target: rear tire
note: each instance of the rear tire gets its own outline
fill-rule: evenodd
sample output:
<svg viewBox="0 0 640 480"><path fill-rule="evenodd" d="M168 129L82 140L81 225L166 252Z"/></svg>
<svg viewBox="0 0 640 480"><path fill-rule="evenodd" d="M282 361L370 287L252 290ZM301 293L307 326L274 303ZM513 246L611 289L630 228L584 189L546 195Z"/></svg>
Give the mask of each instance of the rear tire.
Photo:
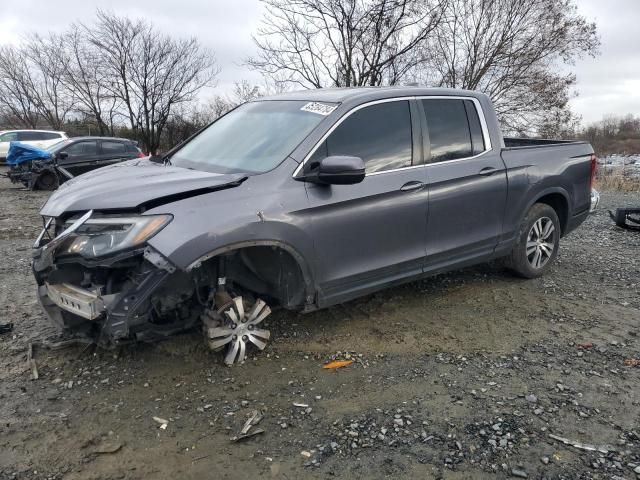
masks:
<svg viewBox="0 0 640 480"><path fill-rule="evenodd" d="M528 279L537 278L545 274L557 257L561 232L559 219L555 211L551 206L541 203L536 203L531 208L521 223L518 236L518 240L511 253L506 259L507 267L518 275Z"/></svg>

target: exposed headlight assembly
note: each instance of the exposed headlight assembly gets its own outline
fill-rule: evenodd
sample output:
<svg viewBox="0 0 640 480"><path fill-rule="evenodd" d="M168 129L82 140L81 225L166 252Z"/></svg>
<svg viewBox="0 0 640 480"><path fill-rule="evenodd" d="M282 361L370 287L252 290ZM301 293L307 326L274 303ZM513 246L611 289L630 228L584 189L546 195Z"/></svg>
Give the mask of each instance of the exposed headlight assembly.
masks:
<svg viewBox="0 0 640 480"><path fill-rule="evenodd" d="M172 215L144 215L142 216L126 216L89 218L80 225L66 240L57 251L57 255L78 255L89 258L93 258L111 254L118 251L135 247L145 242L167 225L172 219Z"/></svg>

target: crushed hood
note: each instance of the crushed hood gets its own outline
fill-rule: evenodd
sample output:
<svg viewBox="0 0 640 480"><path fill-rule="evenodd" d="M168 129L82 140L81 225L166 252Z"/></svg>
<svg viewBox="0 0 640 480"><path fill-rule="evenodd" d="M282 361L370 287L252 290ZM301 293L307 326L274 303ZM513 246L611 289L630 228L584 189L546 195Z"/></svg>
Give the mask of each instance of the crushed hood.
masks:
<svg viewBox="0 0 640 480"><path fill-rule="evenodd" d="M145 159L137 159L99 169L68 181L52 194L39 213L45 216L57 217L66 212L88 211L92 209L97 211L135 209L148 209L185 198L239 185L247 176L240 174L218 174L153 163Z"/></svg>

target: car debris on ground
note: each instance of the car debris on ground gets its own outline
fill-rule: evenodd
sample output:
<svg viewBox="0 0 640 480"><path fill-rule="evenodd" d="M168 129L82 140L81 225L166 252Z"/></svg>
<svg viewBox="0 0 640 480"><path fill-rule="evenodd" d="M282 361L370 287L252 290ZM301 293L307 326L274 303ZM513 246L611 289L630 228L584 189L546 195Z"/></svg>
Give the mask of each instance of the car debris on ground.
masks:
<svg viewBox="0 0 640 480"><path fill-rule="evenodd" d="M614 211L609 210L609 214L612 219L618 227L628 230L640 231L640 208L619 208Z"/></svg>
<svg viewBox="0 0 640 480"><path fill-rule="evenodd" d="M616 450L612 447L608 446L599 446L573 441L563 437L558 436L553 434L549 434L549 437L562 443L573 447L582 450L598 452L605 454Z"/></svg>
<svg viewBox="0 0 640 480"><path fill-rule="evenodd" d="M34 348L33 343L29 342L27 349L27 359L26 357L27 366L31 373L31 380L38 380L39 376L37 365L34 356Z"/></svg>
<svg viewBox="0 0 640 480"><path fill-rule="evenodd" d="M322 369L335 369L345 367L350 365L354 363L354 360L350 359L348 360L335 360L323 365Z"/></svg>
<svg viewBox="0 0 640 480"><path fill-rule="evenodd" d="M245 439L259 434L264 433L264 430L259 428L253 428L263 419L263 415L257 410L253 410L251 414L244 424L240 431L238 435L233 436L230 440L233 442L237 442Z"/></svg>
<svg viewBox="0 0 640 480"><path fill-rule="evenodd" d="M154 416L153 419L156 422L160 424L159 428L163 430L165 430L167 427L169 422L166 420L160 417Z"/></svg>
<svg viewBox="0 0 640 480"><path fill-rule="evenodd" d="M4 334L9 333L12 331L13 331L14 324L11 322L8 323L0 324L0 335Z"/></svg>

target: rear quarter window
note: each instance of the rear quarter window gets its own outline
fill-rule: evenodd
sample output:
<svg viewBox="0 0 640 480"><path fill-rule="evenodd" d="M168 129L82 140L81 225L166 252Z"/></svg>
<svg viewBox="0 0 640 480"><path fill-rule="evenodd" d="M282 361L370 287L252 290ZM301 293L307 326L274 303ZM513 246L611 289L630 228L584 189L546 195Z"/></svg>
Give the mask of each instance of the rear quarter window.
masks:
<svg viewBox="0 0 640 480"><path fill-rule="evenodd" d="M486 147L479 117L476 107L473 101L469 100L465 100L464 103L468 119L472 145L473 154L476 155L486 150Z"/></svg>
<svg viewBox="0 0 640 480"><path fill-rule="evenodd" d="M42 139L45 140L59 140L63 138L61 134L52 132L42 132Z"/></svg>

